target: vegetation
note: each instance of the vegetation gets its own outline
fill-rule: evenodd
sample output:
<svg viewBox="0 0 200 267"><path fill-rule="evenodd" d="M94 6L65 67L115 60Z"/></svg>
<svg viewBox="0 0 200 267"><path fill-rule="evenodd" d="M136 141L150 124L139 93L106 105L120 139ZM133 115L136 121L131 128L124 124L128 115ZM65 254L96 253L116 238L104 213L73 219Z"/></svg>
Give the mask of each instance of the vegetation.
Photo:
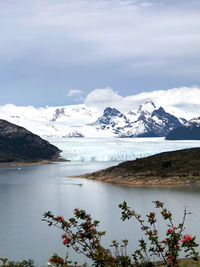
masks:
<svg viewBox="0 0 200 267"><path fill-rule="evenodd" d="M24 260L20 262L8 261L8 259L6 258L0 258L1 267L34 267L35 265L34 266L34 261L29 259L28 261Z"/></svg>
<svg viewBox="0 0 200 267"><path fill-rule="evenodd" d="M190 148L192 149L187 149L169 152L166 152L144 158L142 158L131 161L124 162L116 166L111 167L107 169L84 175L82 177L90 179L98 180L115 183L126 184L141 185L146 184L152 185L161 184L165 185L170 184L181 184L200 183L200 148Z"/></svg>
<svg viewBox="0 0 200 267"><path fill-rule="evenodd" d="M195 250L198 245L195 240L195 237L184 233L185 228L184 226L186 216L189 214L185 209L182 220L178 225L174 224L171 212L165 208L163 203L159 201L155 201L154 204L156 209L158 209L161 216L167 223L166 235L165 238L161 238L156 226L157 219L156 212L151 212L146 215L147 221L143 220L140 214L138 214L133 210L128 207L126 201L119 205L123 214L121 218L123 221L135 218L138 222L146 238L139 240L139 248L130 257L127 253L128 240L122 240L121 244L114 240L111 245L111 249L105 248L100 241L105 234L105 232L98 229L99 221L93 220L89 214L87 214L85 210L75 209L74 212L74 217L65 220L63 216L55 216L49 211L44 214L43 221L47 222L49 226L53 226L63 230L62 239L62 244L68 248L72 248L78 253L80 253L91 260L92 266L101 267L108 266L113 267L150 266L156 265L152 261L152 256L156 256L161 261L160 265L171 266L178 266L179 262L180 252L184 252L186 257L192 258L194 261L198 262L198 252ZM55 254L54 254L49 260L52 265L69 267L74 266L80 266L77 262L73 262L68 259L68 254L65 259Z"/></svg>
<svg viewBox="0 0 200 267"><path fill-rule="evenodd" d="M133 218L138 222L144 235L139 241L138 249L130 255L127 252L128 240L124 239L120 245L115 239L112 243L109 248L105 248L102 244L102 238L106 233L99 230L99 221L91 219L91 215L84 210L78 209L74 209L74 216L66 220L61 216L55 216L49 211L44 214L42 220L48 223L49 226L57 227L63 231L61 238L63 245L67 248L72 248L75 252L83 254L86 258L90 259L92 266L101 267L128 267L139 266L143 267L160 266L193 266L196 262L196 266L200 266L198 256L196 238L185 232L185 219L190 213L185 210L181 222L175 226L173 219L172 213L164 207L164 203L157 201L153 202L157 212L153 211L146 215L146 219L143 219L142 216L128 206L125 201L119 205L122 216L122 221L129 220ZM49 260L50 266L61 267L75 267L88 266L87 264L79 265L77 261L70 261L68 254L64 259L55 253ZM19 262L10 262L5 258L0 258L0 267L34 267L34 262L30 260ZM165 221L166 228L165 237L162 238L157 228L157 221L159 217ZM189 260L184 259L180 260L180 253L185 253L185 257ZM156 263L151 260L155 258L159 260Z"/></svg>

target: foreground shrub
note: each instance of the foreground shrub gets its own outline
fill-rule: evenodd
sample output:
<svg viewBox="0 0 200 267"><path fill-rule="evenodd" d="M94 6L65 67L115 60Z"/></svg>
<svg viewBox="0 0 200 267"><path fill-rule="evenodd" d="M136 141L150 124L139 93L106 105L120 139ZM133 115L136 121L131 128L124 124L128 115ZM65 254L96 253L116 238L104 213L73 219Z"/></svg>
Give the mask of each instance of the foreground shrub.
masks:
<svg viewBox="0 0 200 267"><path fill-rule="evenodd" d="M105 235L105 231L98 231L99 221L92 219L89 213L88 215L85 210L77 209L74 210L74 217L65 220L63 216L54 216L50 211L45 213L42 220L47 222L49 226L53 226L63 230L62 239L62 244L68 248L70 247L75 250L75 251L84 255L92 261L93 266L101 267L106 266L114 267L121 266L127 267L136 266L152 266L151 257L155 256L168 266L176 266L181 251L185 252L185 257L191 257L195 260L198 260L198 254L195 249L199 245L195 242L195 238L188 234L184 234L184 230L185 218L189 213L185 210L183 215L182 222L177 225L174 225L171 212L165 208L163 203L159 201L154 201L155 208L158 209L161 216L167 223L166 236L164 239L160 239L156 224L157 220L155 212L151 212L145 216L147 217L147 223L135 211L130 209L125 201L119 205L122 211L122 219L123 221L131 219L132 217L136 219L140 225L142 230L149 241L148 245L144 239L139 240L139 249L134 252L131 257L127 253L128 240L122 240L121 245L117 241L113 241L111 247L115 248L113 254L110 249L104 248L101 243L101 239ZM68 256L64 259L55 254L49 260L52 265L61 266L79 266L77 262L72 262L68 260Z"/></svg>
<svg viewBox="0 0 200 267"><path fill-rule="evenodd" d="M28 261L24 260L20 262L8 261L8 259L6 258L0 258L0 267L35 267L34 262L34 261L29 259Z"/></svg>
<svg viewBox="0 0 200 267"><path fill-rule="evenodd" d="M150 242L150 247L147 246L147 242L143 239L139 240L139 245L140 249L136 250L133 254L134 261L138 265L142 262L150 262L151 256L155 256L162 260L165 264L169 266L173 266L177 265L179 256L181 251L184 251L186 257L191 257L195 260L198 260L198 253L194 250L199 245L195 242L195 238L188 234L184 234L184 227L186 216L191 213L187 213L186 208L184 211L182 222L175 226L172 217L172 213L164 207L164 203L158 201L154 201L155 207L156 208L161 210L159 212L162 217L167 223L166 237L164 239L160 239L158 231L156 227L157 218L155 212L150 212L147 216L147 225L141 217L141 215L137 214L134 210L130 210L130 207L128 207L126 202L124 202L118 206L122 209L122 221L129 220L132 216L140 223L141 229L145 234Z"/></svg>

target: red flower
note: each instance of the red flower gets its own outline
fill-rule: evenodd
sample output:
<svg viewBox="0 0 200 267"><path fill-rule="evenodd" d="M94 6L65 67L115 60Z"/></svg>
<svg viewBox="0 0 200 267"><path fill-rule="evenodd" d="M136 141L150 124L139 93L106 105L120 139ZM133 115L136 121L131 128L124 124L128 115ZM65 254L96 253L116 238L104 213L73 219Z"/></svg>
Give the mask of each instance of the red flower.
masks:
<svg viewBox="0 0 200 267"><path fill-rule="evenodd" d="M57 263L63 263L65 261L61 258L60 257L57 261Z"/></svg>
<svg viewBox="0 0 200 267"><path fill-rule="evenodd" d="M66 237L63 242L63 245L65 245L70 242L71 239Z"/></svg>
<svg viewBox="0 0 200 267"><path fill-rule="evenodd" d="M170 227L167 232L167 235L171 234L172 230Z"/></svg>
<svg viewBox="0 0 200 267"><path fill-rule="evenodd" d="M155 217L155 212L152 212L151 211L150 216Z"/></svg>
<svg viewBox="0 0 200 267"><path fill-rule="evenodd" d="M62 237L62 239L66 238L66 234L64 234L60 237Z"/></svg>
<svg viewBox="0 0 200 267"><path fill-rule="evenodd" d="M192 239L193 238L189 235L184 235L184 236L181 242L184 243L186 243Z"/></svg>
<svg viewBox="0 0 200 267"><path fill-rule="evenodd" d="M65 219L61 216L59 216L55 219L58 221L61 221Z"/></svg>
<svg viewBox="0 0 200 267"><path fill-rule="evenodd" d="M110 254L107 253L103 254L103 258L106 259L109 255Z"/></svg>
<svg viewBox="0 0 200 267"><path fill-rule="evenodd" d="M169 253L167 257L168 259L172 258L172 255L170 254Z"/></svg>

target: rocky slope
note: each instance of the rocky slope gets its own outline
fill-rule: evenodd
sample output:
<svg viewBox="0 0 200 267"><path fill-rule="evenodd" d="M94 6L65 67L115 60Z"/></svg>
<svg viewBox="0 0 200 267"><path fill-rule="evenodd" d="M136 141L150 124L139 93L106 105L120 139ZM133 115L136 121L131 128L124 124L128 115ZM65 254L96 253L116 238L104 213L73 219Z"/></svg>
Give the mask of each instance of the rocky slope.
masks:
<svg viewBox="0 0 200 267"><path fill-rule="evenodd" d="M181 184L200 183L200 148L191 148L177 151L167 152L162 153L144 158L138 159L131 161L124 162L116 166L92 173L86 174L80 177L91 179L112 183L124 184L137 185L172 185Z"/></svg>
<svg viewBox="0 0 200 267"><path fill-rule="evenodd" d="M179 127L176 128L169 133L166 137L167 140L200 140L200 117L193 119L184 124L183 126Z"/></svg>
<svg viewBox="0 0 200 267"><path fill-rule="evenodd" d="M0 163L9 162L35 161L46 160L51 160L58 157L59 153L60 152L58 148L34 134L24 128L23 128L4 120L0 120Z"/></svg>
<svg viewBox="0 0 200 267"><path fill-rule="evenodd" d="M95 123L91 124L91 126L95 126L98 131L100 130L103 131L109 131L116 135L120 134L123 128L128 126L130 122L128 118L118 110L114 108L108 107L104 110L104 111L102 116L98 118L98 119Z"/></svg>
<svg viewBox="0 0 200 267"><path fill-rule="evenodd" d="M112 132L114 136L119 137L161 137L165 136L172 130L182 125L182 121L177 118L171 114L167 113L162 107L157 108L153 102L149 98L145 103L140 105L139 109L136 112L132 111L128 112L127 117L115 108L106 108L102 116L92 125L95 126L98 131L108 131Z"/></svg>

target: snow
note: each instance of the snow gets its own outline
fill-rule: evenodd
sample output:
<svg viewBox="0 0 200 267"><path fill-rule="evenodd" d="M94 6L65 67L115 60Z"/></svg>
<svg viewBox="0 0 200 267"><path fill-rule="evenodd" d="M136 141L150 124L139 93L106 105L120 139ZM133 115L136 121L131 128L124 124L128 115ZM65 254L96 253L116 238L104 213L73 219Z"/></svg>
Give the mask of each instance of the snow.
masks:
<svg viewBox="0 0 200 267"><path fill-rule="evenodd" d="M71 139L55 138L45 138L50 142L55 145L63 151L61 155L64 159L70 160L74 162L120 162L148 156L162 152L195 147L200 147L200 141L172 141L164 140L164 138L99 138L75 138Z"/></svg>
<svg viewBox="0 0 200 267"><path fill-rule="evenodd" d="M153 116L152 119L158 124L162 125L163 123L163 122L160 118L159 120L157 116Z"/></svg>
<svg viewBox="0 0 200 267"><path fill-rule="evenodd" d="M147 101L145 103L141 104L139 108L139 112L149 113L151 114L156 108L155 104L149 99L147 99Z"/></svg>
<svg viewBox="0 0 200 267"><path fill-rule="evenodd" d="M92 128L87 125L93 122L101 115L97 111L95 107L88 108L84 105L59 106L55 107L51 107L37 108L30 106L16 106L11 104L7 104L9 105L0 106L0 118L7 120L10 122L18 125L24 127L32 132L41 136L56 136L60 137L68 135L75 131L82 133L83 135L87 134L89 137L91 133L93 136L97 136L98 132L94 129L90 129Z"/></svg>
<svg viewBox="0 0 200 267"><path fill-rule="evenodd" d="M147 129L153 127L156 132L156 127L158 128L167 124L165 118L159 119L156 115L152 115L153 111L156 111L156 107L150 98L145 103L141 104L137 111L131 111L126 114L121 113L119 110L109 107L105 109L103 115L99 111L96 107L88 107L84 104L63 106L47 107L36 108L32 106L16 106L11 104L0 106L0 118L23 127L42 137L69 137L77 135L73 133L79 133L80 136L91 137L104 137L131 136L136 136L145 133Z"/></svg>
<svg viewBox="0 0 200 267"><path fill-rule="evenodd" d="M186 125L191 126L189 125L196 124L194 125L199 126L200 124L200 117L192 119L190 121L189 120L187 124L186 122Z"/></svg>

